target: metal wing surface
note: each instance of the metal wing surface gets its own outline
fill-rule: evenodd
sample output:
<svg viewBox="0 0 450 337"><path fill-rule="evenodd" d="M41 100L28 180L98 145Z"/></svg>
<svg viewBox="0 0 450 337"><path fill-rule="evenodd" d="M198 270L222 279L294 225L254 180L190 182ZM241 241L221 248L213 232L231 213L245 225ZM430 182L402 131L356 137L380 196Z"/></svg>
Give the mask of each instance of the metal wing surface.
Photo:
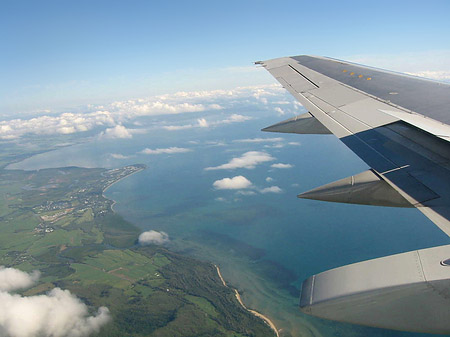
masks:
<svg viewBox="0 0 450 337"><path fill-rule="evenodd" d="M328 58L309 56L295 56L256 62L267 69L309 112L263 129L263 131L315 134L333 133L372 168L368 171L317 188L299 195L299 197L327 201L398 207L416 207L450 237L450 85L444 83ZM450 333L450 267L439 263L425 268L420 256L438 254L433 258L439 262L450 258L450 246L444 246L432 253L417 250L415 255L396 256L364 262L370 264L349 268L354 265L339 268L316 275L304 282L301 305L303 311L326 318L373 326L404 330L444 333ZM403 306L415 306L397 315L392 315L395 306L387 300L401 295ZM391 265L397 265L405 273L416 273L417 278L403 278L392 271ZM410 285L422 285L438 297L428 296ZM422 265L420 274L410 270L411 265ZM384 277L382 273L388 270L393 273L392 279ZM434 269L430 276L422 271L428 268ZM436 280L430 277L435 272L440 275ZM374 310L380 314L367 317ZM349 310L349 297L354 309ZM439 282L439 287L433 286L434 281ZM403 261L410 258L412 262L409 264ZM422 320L410 320L422 316ZM434 319L425 319L426 314Z"/></svg>

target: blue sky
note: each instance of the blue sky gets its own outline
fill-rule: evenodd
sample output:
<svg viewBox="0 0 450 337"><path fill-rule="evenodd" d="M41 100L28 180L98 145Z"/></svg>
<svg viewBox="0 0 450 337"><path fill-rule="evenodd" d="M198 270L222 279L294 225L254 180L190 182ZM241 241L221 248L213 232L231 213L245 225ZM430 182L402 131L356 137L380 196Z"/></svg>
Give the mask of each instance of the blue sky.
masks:
<svg viewBox="0 0 450 337"><path fill-rule="evenodd" d="M133 98L182 90L214 89L273 82L268 74L249 70L253 61L289 55L310 54L365 61L391 60L392 68L400 67L417 57L428 62L420 63L421 68L435 66L437 53L441 59L448 59L450 24L448 17L450 1L225 1L17 1L0 2L1 81L0 86L0 114L22 113L41 109L64 110L77 105L108 102L118 99ZM379 66L390 66L389 62L380 62Z"/></svg>

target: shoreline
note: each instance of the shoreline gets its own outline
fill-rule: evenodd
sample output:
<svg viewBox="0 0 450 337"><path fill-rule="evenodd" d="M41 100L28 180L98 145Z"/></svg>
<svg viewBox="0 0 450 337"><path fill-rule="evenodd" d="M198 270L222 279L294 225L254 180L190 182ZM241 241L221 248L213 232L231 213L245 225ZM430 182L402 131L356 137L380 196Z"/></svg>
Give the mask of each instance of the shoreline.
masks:
<svg viewBox="0 0 450 337"><path fill-rule="evenodd" d="M102 190L102 197L108 200L111 200L112 202L110 208L113 213L115 213L114 208L115 203L116 205L116 200L115 200L111 198L107 198L104 193L112 186L122 180L133 175L142 171L146 169L144 168L142 168L129 174L113 182L107 186Z"/></svg>
<svg viewBox="0 0 450 337"><path fill-rule="evenodd" d="M266 316L254 310L247 308L243 302L238 290L233 288L236 298L242 307L249 312L255 316L265 321L265 322L275 333L277 337L280 337L278 330L273 322ZM225 287L229 287L228 286L222 276L219 266L215 265L216 269L219 277Z"/></svg>

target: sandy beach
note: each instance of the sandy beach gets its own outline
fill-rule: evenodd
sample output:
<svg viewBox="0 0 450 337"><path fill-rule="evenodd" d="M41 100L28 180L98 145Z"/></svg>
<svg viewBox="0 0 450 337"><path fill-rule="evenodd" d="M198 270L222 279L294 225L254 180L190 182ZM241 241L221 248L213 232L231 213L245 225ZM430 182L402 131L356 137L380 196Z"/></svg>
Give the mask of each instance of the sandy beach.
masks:
<svg viewBox="0 0 450 337"><path fill-rule="evenodd" d="M115 181L104 188L102 192L103 194L106 191L112 186L122 180L130 176L139 172L143 171L146 168L141 168Z"/></svg>
<svg viewBox="0 0 450 337"><path fill-rule="evenodd" d="M112 186L122 180L130 176L139 172L143 171L146 168L142 168L117 180L105 187L102 192L102 196L106 199L108 199L112 201L112 203L110 207L113 212L115 213L114 208L114 204L115 206L116 202L114 199L108 198L103 194Z"/></svg>
<svg viewBox="0 0 450 337"><path fill-rule="evenodd" d="M275 325L269 318L258 312L254 310L247 308L243 302L241 297L237 289L233 289L235 293L235 295L238 301L243 308L251 313L256 316L264 320L271 328L275 333L277 337L279 337L279 333L278 330ZM222 282L222 284L226 287L228 287L226 283L221 274L220 269L217 265L215 265L218 275Z"/></svg>

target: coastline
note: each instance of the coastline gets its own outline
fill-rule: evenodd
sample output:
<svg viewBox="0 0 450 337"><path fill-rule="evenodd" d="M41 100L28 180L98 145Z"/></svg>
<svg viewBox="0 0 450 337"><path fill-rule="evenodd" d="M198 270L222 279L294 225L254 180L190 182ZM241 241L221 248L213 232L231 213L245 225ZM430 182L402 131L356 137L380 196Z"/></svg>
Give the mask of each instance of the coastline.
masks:
<svg viewBox="0 0 450 337"><path fill-rule="evenodd" d="M110 187L122 180L135 174L144 170L145 170L145 168L141 168L141 169L135 171L113 182L107 186L102 190L102 197L104 198L112 201L112 203L110 207L112 212L115 213L114 208L114 204L115 206L116 202L115 200L111 198L107 198L104 194Z"/></svg>
<svg viewBox="0 0 450 337"><path fill-rule="evenodd" d="M280 337L278 330L273 322L266 316L254 310L247 308L243 302L238 290L233 288L236 298L240 304L243 308L251 313L255 316L265 321L275 333L277 337ZM219 277L225 287L229 287L228 286L222 276L220 269L216 264L215 266Z"/></svg>

